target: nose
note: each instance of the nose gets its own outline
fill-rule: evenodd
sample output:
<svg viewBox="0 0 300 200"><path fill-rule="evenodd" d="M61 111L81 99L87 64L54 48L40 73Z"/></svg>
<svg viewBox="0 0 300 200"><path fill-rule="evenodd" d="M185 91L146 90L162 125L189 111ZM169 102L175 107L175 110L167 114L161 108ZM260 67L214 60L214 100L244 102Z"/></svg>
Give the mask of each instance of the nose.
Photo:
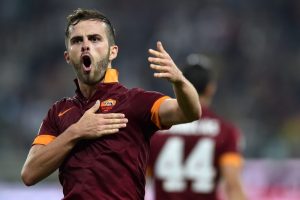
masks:
<svg viewBox="0 0 300 200"><path fill-rule="evenodd" d="M90 49L87 41L84 40L82 44L81 51L83 52L91 50Z"/></svg>

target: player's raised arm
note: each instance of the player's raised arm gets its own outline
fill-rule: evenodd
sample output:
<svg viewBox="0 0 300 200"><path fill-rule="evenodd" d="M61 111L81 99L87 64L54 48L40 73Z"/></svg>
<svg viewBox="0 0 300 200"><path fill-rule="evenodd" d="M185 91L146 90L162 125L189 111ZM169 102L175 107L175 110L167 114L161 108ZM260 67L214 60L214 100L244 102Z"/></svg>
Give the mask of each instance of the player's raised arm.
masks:
<svg viewBox="0 0 300 200"><path fill-rule="evenodd" d="M197 120L201 115L201 108L200 103L197 92L193 85L186 79L180 70L176 65L173 60L163 47L162 43L159 40L157 43L157 50L149 49L150 58L149 56L148 60L150 63L150 67L155 70L154 77L158 78L162 78L166 79L172 83L173 88L176 98L177 99L168 99L164 101L161 105L159 110L159 114L162 125L166 126Z"/></svg>

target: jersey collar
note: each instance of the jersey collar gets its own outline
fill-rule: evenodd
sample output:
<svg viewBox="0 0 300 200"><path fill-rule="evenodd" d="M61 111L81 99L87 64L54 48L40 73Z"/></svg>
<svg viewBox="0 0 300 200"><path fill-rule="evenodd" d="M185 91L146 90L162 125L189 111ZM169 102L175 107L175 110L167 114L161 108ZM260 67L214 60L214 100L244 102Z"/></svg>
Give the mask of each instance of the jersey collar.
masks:
<svg viewBox="0 0 300 200"><path fill-rule="evenodd" d="M105 76L102 82L105 83L113 83L118 82L118 73L117 69L109 68L106 71L106 72Z"/></svg>
<svg viewBox="0 0 300 200"><path fill-rule="evenodd" d="M101 89L101 87L107 84L116 83L120 82L118 80L118 70L113 68L108 68L106 71L104 78L99 84L98 82L98 89ZM78 78L74 79L74 82L76 86L76 93L79 97L84 98L82 94L81 93L79 86L78 79L76 79Z"/></svg>

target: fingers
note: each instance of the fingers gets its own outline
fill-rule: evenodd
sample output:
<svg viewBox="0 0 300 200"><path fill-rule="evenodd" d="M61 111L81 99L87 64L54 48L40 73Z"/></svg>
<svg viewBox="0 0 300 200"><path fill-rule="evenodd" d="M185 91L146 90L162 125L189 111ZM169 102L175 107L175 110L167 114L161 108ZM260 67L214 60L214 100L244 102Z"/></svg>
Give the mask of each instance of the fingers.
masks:
<svg viewBox="0 0 300 200"><path fill-rule="evenodd" d="M163 66L164 65L170 65L169 60L168 59L158 58L153 57L149 57L148 60L150 63Z"/></svg>
<svg viewBox="0 0 300 200"><path fill-rule="evenodd" d="M171 74L169 73L154 73L154 77L159 78L171 78Z"/></svg>
<svg viewBox="0 0 300 200"><path fill-rule="evenodd" d="M108 126L111 129L117 128L121 128L126 127L127 122L128 124L128 120L129 119L125 118L125 115L121 113L110 113L106 114L101 114L97 115L97 120L99 120L99 124L102 125L107 128Z"/></svg>
<svg viewBox="0 0 300 200"><path fill-rule="evenodd" d="M104 125L105 124L123 124L126 123L124 124L128 123L128 119L127 118L124 118L120 119L102 119Z"/></svg>
<svg viewBox="0 0 300 200"><path fill-rule="evenodd" d="M121 123L123 124L113 124L105 125L101 128L103 128L103 130L107 130L118 129L126 127L126 123Z"/></svg>
<svg viewBox="0 0 300 200"><path fill-rule="evenodd" d="M112 134L119 132L119 129L108 129L110 130L105 130L101 131L98 133L99 135L100 136Z"/></svg>
<svg viewBox="0 0 300 200"><path fill-rule="evenodd" d="M164 54L158 51L151 49L148 50L148 51L151 55L155 57L162 58L164 57Z"/></svg>
<svg viewBox="0 0 300 200"><path fill-rule="evenodd" d="M125 115L122 113L107 113L105 114L97 114L100 116L104 118L105 119L120 119L125 118Z"/></svg>
<svg viewBox="0 0 300 200"><path fill-rule="evenodd" d="M151 49L148 50L148 51L152 56L160 58L168 58L169 56L169 55L165 50L161 42L159 40L157 43L157 50Z"/></svg>
<svg viewBox="0 0 300 200"><path fill-rule="evenodd" d="M157 43L157 50L149 49L149 51L150 57L148 57L148 61L151 63L150 67L156 70L161 70L157 68L156 69L155 65L157 66L161 66L165 67L173 65L172 60L168 53L164 50L162 43L159 40Z"/></svg>
<svg viewBox="0 0 300 200"><path fill-rule="evenodd" d="M169 71L170 69L170 67L168 66L158 65L154 64L150 64L150 68L151 68L158 71L165 72Z"/></svg>
<svg viewBox="0 0 300 200"><path fill-rule="evenodd" d="M155 70L154 77L158 78L162 78L166 79L172 83L175 83L180 82L184 79L182 73L178 68L171 57L164 48L161 42L159 40L156 45L157 49L156 50L152 49L149 49L150 58L149 56L148 59L151 68Z"/></svg>
<svg viewBox="0 0 300 200"><path fill-rule="evenodd" d="M100 106L100 102L98 99L95 104L88 110L86 112L96 113L98 110Z"/></svg>
<svg viewBox="0 0 300 200"><path fill-rule="evenodd" d="M119 132L119 129L124 128L128 125L127 124L128 120L126 119L108 119L108 121L106 125L102 125L102 126L98 128L100 129L95 132L97 132L97 136L100 136L112 134Z"/></svg>

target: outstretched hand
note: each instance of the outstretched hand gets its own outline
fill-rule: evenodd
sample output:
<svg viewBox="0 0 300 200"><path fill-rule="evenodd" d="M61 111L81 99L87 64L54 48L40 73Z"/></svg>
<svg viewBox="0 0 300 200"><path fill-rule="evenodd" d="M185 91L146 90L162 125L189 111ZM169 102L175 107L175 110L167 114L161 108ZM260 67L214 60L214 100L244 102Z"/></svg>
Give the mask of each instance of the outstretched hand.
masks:
<svg viewBox="0 0 300 200"><path fill-rule="evenodd" d="M182 73L178 68L171 57L170 56L165 50L161 42L159 40L157 43L157 48L156 50L152 49L149 49L150 58L149 56L148 59L149 63L150 61L150 67L155 70L154 77L160 78L164 78L168 80L173 83L177 83L183 81L184 77Z"/></svg>

